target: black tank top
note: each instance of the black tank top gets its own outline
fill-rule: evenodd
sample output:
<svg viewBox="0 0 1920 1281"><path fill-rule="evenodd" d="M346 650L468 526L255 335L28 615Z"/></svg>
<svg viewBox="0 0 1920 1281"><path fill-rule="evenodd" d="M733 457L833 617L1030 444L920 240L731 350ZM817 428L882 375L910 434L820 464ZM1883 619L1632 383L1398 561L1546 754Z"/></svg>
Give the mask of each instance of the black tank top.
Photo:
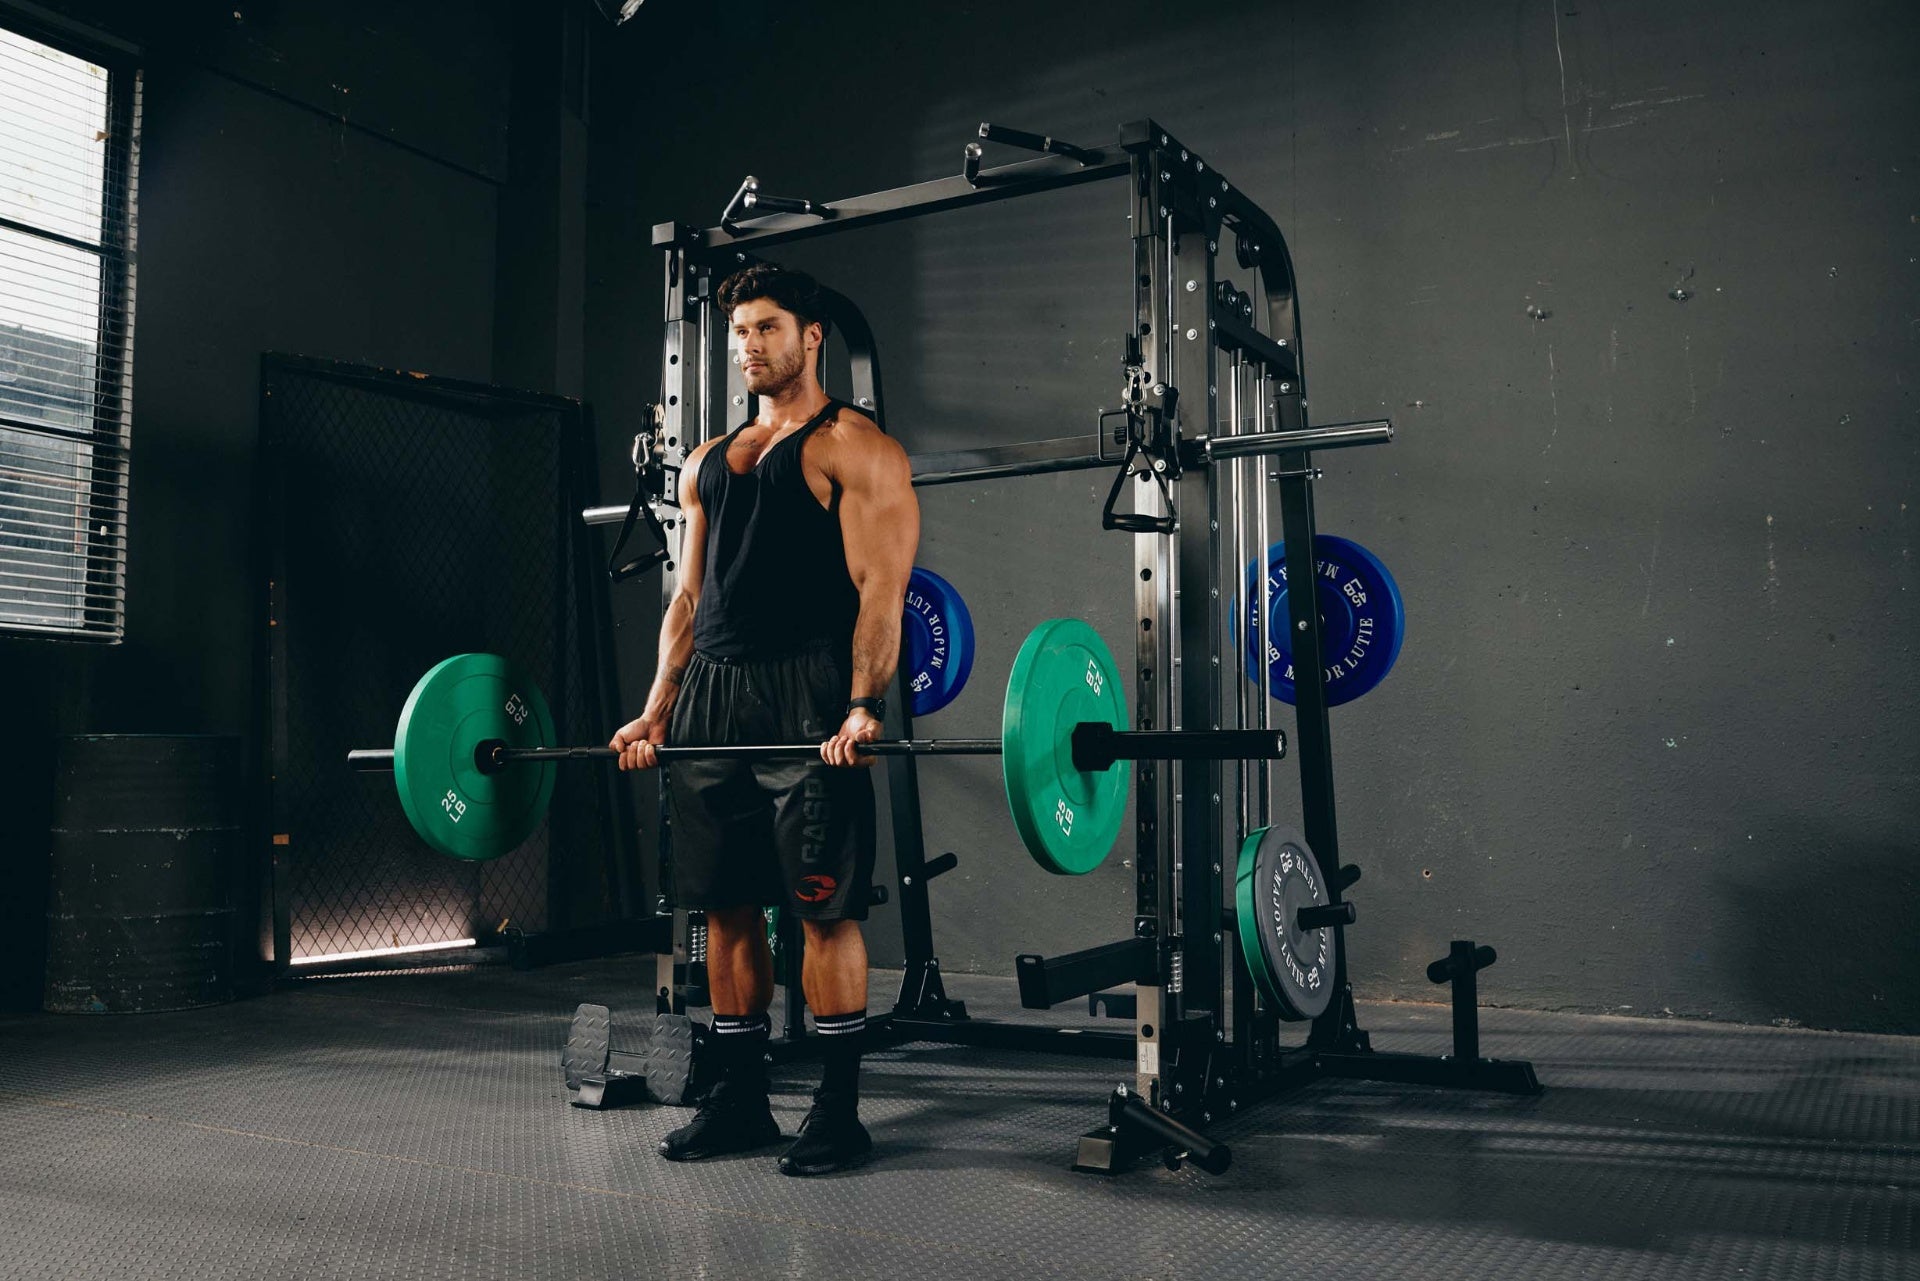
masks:
<svg viewBox="0 0 1920 1281"><path fill-rule="evenodd" d="M824 646L849 656L860 600L848 571L839 517L840 491L836 484L829 507L823 508L807 484L801 465L805 441L847 405L832 400L802 427L765 450L752 471L736 474L727 463L727 452L751 421L738 427L704 457L695 485L707 523L704 576L694 623L694 648L708 656L736 659L774 658Z"/></svg>

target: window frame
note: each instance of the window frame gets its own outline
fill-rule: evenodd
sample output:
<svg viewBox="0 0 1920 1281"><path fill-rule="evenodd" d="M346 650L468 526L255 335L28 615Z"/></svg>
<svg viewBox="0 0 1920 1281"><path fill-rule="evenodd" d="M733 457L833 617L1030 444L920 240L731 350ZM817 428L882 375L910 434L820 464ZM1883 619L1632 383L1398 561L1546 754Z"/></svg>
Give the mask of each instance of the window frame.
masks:
<svg viewBox="0 0 1920 1281"><path fill-rule="evenodd" d="M132 378L137 270L138 182L144 85L141 51L135 46L31 4L0 0L0 25L13 34L100 67L106 72L106 150L103 158L100 220L95 243L0 216L0 227L37 240L95 254L98 265L98 300L90 426L76 431L0 412L0 427L48 439L76 442L91 447L94 459L118 459L118 467L91 466L86 499L75 496L76 511L83 500L86 519L84 566L76 623L33 623L0 616L0 637L108 644L124 642L132 463Z"/></svg>

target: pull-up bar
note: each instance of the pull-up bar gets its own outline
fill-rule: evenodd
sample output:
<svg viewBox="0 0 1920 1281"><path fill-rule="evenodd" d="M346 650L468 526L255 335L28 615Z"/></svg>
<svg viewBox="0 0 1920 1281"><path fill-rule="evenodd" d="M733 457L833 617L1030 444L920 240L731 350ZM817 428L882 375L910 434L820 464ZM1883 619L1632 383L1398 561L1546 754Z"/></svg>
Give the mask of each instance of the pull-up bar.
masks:
<svg viewBox="0 0 1920 1281"><path fill-rule="evenodd" d="M657 247L680 245L698 249L760 248L836 232L1125 176L1131 167L1127 153L1119 148L1088 149L1016 130L982 124L982 138L1046 153L1037 158L985 169L979 168L978 144L970 144L964 174L831 202L768 197L759 191L757 178L744 180L717 226L700 229L672 222L655 225L651 242Z"/></svg>

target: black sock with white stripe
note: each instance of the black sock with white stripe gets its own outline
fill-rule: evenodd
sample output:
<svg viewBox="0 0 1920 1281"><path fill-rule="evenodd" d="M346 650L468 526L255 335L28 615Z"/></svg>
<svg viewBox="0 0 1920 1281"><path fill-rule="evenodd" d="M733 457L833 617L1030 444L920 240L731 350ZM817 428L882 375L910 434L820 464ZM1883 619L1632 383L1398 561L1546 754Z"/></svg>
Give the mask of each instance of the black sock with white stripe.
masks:
<svg viewBox="0 0 1920 1281"><path fill-rule="evenodd" d="M770 1036L770 1019L766 1012L752 1015L738 1016L715 1014L711 1029L711 1045L719 1072L719 1081L732 1083L730 1088L747 1088L763 1094L768 1090L765 1056Z"/></svg>
<svg viewBox="0 0 1920 1281"><path fill-rule="evenodd" d="M821 1094L852 1105L858 1102L858 1075L866 1038L866 1009L832 1015L815 1014L815 1030L821 1038L823 1069Z"/></svg>

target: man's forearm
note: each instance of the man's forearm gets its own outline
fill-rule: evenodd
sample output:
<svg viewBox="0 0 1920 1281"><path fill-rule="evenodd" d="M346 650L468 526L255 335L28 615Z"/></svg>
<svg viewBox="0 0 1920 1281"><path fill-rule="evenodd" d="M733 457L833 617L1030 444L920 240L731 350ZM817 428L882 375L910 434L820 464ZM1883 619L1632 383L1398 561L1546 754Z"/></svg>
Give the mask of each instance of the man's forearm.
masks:
<svg viewBox="0 0 1920 1281"><path fill-rule="evenodd" d="M896 597L883 603L869 594L863 594L854 632L850 698L876 698L884 696L894 677L898 660L902 613Z"/></svg>
<svg viewBox="0 0 1920 1281"><path fill-rule="evenodd" d="M671 706L678 694L692 650L692 625L695 603L685 592L675 594L663 618L659 644L659 663L648 701L648 712L663 711Z"/></svg>

